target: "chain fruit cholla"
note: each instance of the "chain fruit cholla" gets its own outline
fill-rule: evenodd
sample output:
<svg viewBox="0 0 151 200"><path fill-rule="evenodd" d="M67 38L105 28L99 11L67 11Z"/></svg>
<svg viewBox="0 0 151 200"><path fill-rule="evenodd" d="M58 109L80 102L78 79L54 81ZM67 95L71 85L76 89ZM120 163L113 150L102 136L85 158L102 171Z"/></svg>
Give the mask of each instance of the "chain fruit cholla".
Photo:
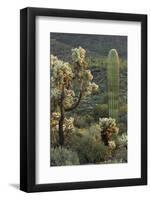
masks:
<svg viewBox="0 0 151 200"><path fill-rule="evenodd" d="M56 56L51 55L51 108L51 112L58 112L60 113L58 125L59 139L59 144L62 146L64 143L64 124L67 120L66 116L65 118L65 113L74 109L78 106L82 98L86 96L91 94L98 89L98 85L96 85L93 81L92 83L93 76L88 68L88 65L85 59L86 57L86 50L81 47L73 49L72 50L72 64L63 61L58 59ZM76 88L75 90L75 86L76 84Z"/></svg>

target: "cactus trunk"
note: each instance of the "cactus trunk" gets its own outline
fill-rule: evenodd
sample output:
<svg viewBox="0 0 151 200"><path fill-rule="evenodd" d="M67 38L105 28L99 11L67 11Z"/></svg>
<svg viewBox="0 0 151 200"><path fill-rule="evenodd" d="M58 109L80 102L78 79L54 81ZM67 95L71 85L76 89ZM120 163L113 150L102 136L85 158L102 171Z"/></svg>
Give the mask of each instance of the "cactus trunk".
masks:
<svg viewBox="0 0 151 200"><path fill-rule="evenodd" d="M109 117L113 118L117 120L118 120L118 114L119 96L119 57L117 52L116 49L112 49L109 51L108 58L107 74L108 86L108 101L109 113Z"/></svg>

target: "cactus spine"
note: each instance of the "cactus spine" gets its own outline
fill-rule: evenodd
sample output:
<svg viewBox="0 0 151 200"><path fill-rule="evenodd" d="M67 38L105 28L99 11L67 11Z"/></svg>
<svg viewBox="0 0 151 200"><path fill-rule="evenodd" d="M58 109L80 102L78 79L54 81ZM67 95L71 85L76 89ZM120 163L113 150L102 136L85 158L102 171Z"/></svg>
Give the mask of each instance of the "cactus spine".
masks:
<svg viewBox="0 0 151 200"><path fill-rule="evenodd" d="M118 113L119 95L119 57L117 52L116 49L112 49L109 51L108 58L107 74L108 88L108 101L109 113L109 117L113 118L117 120L118 120Z"/></svg>

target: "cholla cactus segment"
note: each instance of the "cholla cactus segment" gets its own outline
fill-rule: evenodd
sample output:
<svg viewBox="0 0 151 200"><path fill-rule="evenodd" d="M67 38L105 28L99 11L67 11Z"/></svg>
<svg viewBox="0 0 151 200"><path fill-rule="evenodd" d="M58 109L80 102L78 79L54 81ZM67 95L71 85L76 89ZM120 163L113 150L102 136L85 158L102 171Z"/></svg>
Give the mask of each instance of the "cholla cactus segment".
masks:
<svg viewBox="0 0 151 200"><path fill-rule="evenodd" d="M86 52L85 49L84 49L81 47L77 48L72 49L72 60L75 62L77 62L81 65L85 60L85 56Z"/></svg>
<svg viewBox="0 0 151 200"><path fill-rule="evenodd" d="M109 141L108 144L109 148L112 150L116 148L116 146L115 141Z"/></svg>
<svg viewBox="0 0 151 200"><path fill-rule="evenodd" d="M116 122L115 119L109 118L101 118L100 117L99 122L101 133L101 137L104 143L109 146L109 141L111 141L111 136L114 134L118 134L119 130L120 129L116 126Z"/></svg>
<svg viewBox="0 0 151 200"><path fill-rule="evenodd" d="M56 88L52 88L51 91L51 96L57 99L58 98L61 96L61 91L60 90Z"/></svg>
<svg viewBox="0 0 151 200"><path fill-rule="evenodd" d="M65 89L64 92L64 97L63 104L65 109L70 108L72 105L74 101L75 94L74 91L69 89Z"/></svg>
<svg viewBox="0 0 151 200"><path fill-rule="evenodd" d="M58 126L60 117L60 113L58 112L53 112L51 116L51 128L57 130L58 130ZM69 119L67 118L64 119L63 128L64 126L64 131L73 131L74 129L74 123L73 125L74 121L74 118L70 117Z"/></svg>
<svg viewBox="0 0 151 200"><path fill-rule="evenodd" d="M86 97L87 96L98 90L99 86L93 82L91 83L92 82L88 82L84 85L83 89L83 93ZM87 84L87 85L86 86L86 84Z"/></svg>
<svg viewBox="0 0 151 200"><path fill-rule="evenodd" d="M54 132L55 131L57 130L60 117L60 113L58 112L53 112L51 116L51 128Z"/></svg>
<svg viewBox="0 0 151 200"><path fill-rule="evenodd" d="M92 91L94 91L94 92L98 90L99 86L93 82L91 85L92 87Z"/></svg>
<svg viewBox="0 0 151 200"><path fill-rule="evenodd" d="M92 83L93 77L93 76L90 70L88 70L88 67L85 58L86 51L81 47L73 49L72 48L72 53L73 67L74 73L77 80L80 86L81 92L82 90L82 95L85 96L91 95L92 93L98 90L98 85L97 85L94 83Z"/></svg>
<svg viewBox="0 0 151 200"><path fill-rule="evenodd" d="M70 117L69 119L65 118L64 121L64 126L63 124L64 128L65 133L69 132L74 130L74 123L73 125L74 121L74 118Z"/></svg>
<svg viewBox="0 0 151 200"><path fill-rule="evenodd" d="M113 133L118 133L119 130L116 125L116 120L112 118L99 118L99 122L101 130L107 129L111 129L115 132Z"/></svg>
<svg viewBox="0 0 151 200"><path fill-rule="evenodd" d="M57 119L57 121L60 117L60 113L58 112L53 112L52 115L52 119Z"/></svg>
<svg viewBox="0 0 151 200"><path fill-rule="evenodd" d="M56 90L56 88L60 89L63 84L66 85L68 85L70 81L71 81L73 77L73 73L70 65L68 62L64 62L61 60L60 60L55 56L51 55L51 74L52 80L51 78L52 89L54 85Z"/></svg>
<svg viewBox="0 0 151 200"><path fill-rule="evenodd" d="M53 112L51 115L51 142L52 146L57 146L58 144L58 137L59 125L60 113L58 112ZM64 118L63 125L63 129L65 138L65 142L67 140L69 136L73 133L74 129L74 118L70 117L71 118Z"/></svg>
<svg viewBox="0 0 151 200"><path fill-rule="evenodd" d="M53 112L51 115L51 143L52 145L56 145L57 143L57 134L59 125L60 113L58 112Z"/></svg>
<svg viewBox="0 0 151 200"><path fill-rule="evenodd" d="M50 56L50 60L51 66L50 64L51 68L55 66L57 64L58 60L57 56L52 55Z"/></svg>
<svg viewBox="0 0 151 200"><path fill-rule="evenodd" d="M85 70L85 76L87 80L92 81L93 77L93 75L92 75L90 70Z"/></svg>

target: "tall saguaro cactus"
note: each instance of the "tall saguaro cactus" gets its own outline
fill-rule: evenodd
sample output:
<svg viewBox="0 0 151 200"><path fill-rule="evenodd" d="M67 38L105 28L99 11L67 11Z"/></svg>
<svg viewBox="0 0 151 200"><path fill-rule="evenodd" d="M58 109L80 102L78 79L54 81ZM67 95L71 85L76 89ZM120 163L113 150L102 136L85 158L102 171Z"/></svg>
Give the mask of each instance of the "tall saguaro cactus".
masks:
<svg viewBox="0 0 151 200"><path fill-rule="evenodd" d="M117 120L118 120L118 113L119 95L119 60L118 51L117 53L116 49L112 49L109 51L108 58L107 74L108 86L108 101L109 113L109 117L113 118Z"/></svg>

